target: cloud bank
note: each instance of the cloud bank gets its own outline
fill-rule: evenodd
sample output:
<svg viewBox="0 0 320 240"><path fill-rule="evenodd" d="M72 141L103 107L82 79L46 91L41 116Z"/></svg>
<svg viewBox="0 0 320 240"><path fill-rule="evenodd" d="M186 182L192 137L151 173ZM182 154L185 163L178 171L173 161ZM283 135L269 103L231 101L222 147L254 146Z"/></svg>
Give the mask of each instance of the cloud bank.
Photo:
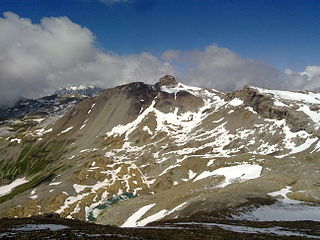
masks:
<svg viewBox="0 0 320 240"><path fill-rule="evenodd" d="M109 87L134 81L155 82L164 74L174 74L174 71L170 65L147 53L124 56L119 56L113 53L107 53L95 47L95 37L90 30L72 22L67 17L51 18L43 18L39 24L33 24L29 19L21 18L15 14L7 11L0 20L0 105L9 104L13 104L20 96L29 97L38 97L50 93L60 87L82 84L91 84L103 87Z"/></svg>
<svg viewBox="0 0 320 240"><path fill-rule="evenodd" d="M162 54L162 58L172 64L185 70L181 77L187 82L194 85L226 91L230 91L241 88L245 85L251 85L274 89L297 90L320 90L320 66L307 66L303 72L295 72L289 68L282 72L262 61L254 59L247 59L242 57L226 48L222 48L216 45L210 45L202 51L198 50L192 51L180 51L171 49L166 51Z"/></svg>
<svg viewBox="0 0 320 240"><path fill-rule="evenodd" d="M166 51L159 57L144 52L139 54L120 56L111 52L106 52L96 47L94 34L88 29L70 21L67 17L61 17L43 18L39 24L33 24L30 19L22 18L12 12L6 12L0 20L0 105L12 104L22 96L33 98L49 94L61 87L83 84L90 84L106 88L135 81L154 83L165 74L174 74L184 83L202 87L213 88L224 91L229 91L242 88L245 84L277 89L300 90L306 89L311 90L320 90L320 66L307 66L303 72L298 72L288 69L282 72L259 60L243 58L230 50L216 45L211 45L202 50L182 51L173 49Z"/></svg>

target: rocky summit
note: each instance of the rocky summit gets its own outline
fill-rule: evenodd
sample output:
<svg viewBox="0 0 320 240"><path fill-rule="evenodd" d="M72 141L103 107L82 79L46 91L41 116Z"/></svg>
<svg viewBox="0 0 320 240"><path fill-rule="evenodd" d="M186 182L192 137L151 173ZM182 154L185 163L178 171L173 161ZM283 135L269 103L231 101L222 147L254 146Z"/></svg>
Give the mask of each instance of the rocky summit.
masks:
<svg viewBox="0 0 320 240"><path fill-rule="evenodd" d="M62 217L125 227L140 227L155 221L174 221L178 219L200 219L221 214L236 219L271 221L279 220L290 221L290 219L281 219L288 207L299 216L296 220L309 220L320 221L320 214L312 216L307 213L319 211L320 195L320 93L279 91L250 86L245 86L242 90L226 93L214 90L188 86L178 82L171 76L165 76L155 85L136 82L105 90L96 96L86 98L74 103L57 117L38 111L26 112L23 117L8 116L0 124L0 217L19 218L55 213Z"/></svg>

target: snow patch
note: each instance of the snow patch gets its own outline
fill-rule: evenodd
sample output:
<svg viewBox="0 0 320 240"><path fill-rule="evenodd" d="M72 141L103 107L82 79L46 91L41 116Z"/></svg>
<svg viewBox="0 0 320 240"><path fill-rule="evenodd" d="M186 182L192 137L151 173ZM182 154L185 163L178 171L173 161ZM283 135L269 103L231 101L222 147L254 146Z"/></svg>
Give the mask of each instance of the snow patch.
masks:
<svg viewBox="0 0 320 240"><path fill-rule="evenodd" d="M143 131L147 131L149 135L152 135L152 132L148 126L144 126L143 129Z"/></svg>
<svg viewBox="0 0 320 240"><path fill-rule="evenodd" d="M67 132L71 130L72 129L74 128L72 127L70 127L62 131L58 134L58 136Z"/></svg>
<svg viewBox="0 0 320 240"><path fill-rule="evenodd" d="M286 186L286 187L281 189L281 190L269 193L268 194L269 196L276 197L280 196L282 197L281 201L285 203L302 203L301 201L293 200L294 199L289 199L287 196L288 193L292 192L291 188L290 186Z"/></svg>
<svg viewBox="0 0 320 240"><path fill-rule="evenodd" d="M154 204L150 204L145 206L141 208L130 216L121 226L122 227L134 227L138 226L138 225L137 221L148 211L157 204L155 204L154 202Z"/></svg>
<svg viewBox="0 0 320 240"><path fill-rule="evenodd" d="M16 187L23 184L28 182L29 181L24 178L20 178L15 180L14 181L7 185L1 186L0 187L0 197L8 194Z"/></svg>
<svg viewBox="0 0 320 240"><path fill-rule="evenodd" d="M240 99L236 98L232 100L231 100L228 104L235 107L239 106L243 104L243 101Z"/></svg>
<svg viewBox="0 0 320 240"><path fill-rule="evenodd" d="M197 176L194 180L193 182L207 178L213 176L218 176L220 175L225 177L225 180L216 187L224 187L231 184L235 182L241 182L247 180L254 179L260 177L262 168L260 165L242 164L243 165L238 165L229 167L225 167L217 169L211 172L209 171L205 171Z"/></svg>
<svg viewBox="0 0 320 240"><path fill-rule="evenodd" d="M10 142L17 142L19 145L21 143L21 139L15 138L13 139L11 139Z"/></svg>

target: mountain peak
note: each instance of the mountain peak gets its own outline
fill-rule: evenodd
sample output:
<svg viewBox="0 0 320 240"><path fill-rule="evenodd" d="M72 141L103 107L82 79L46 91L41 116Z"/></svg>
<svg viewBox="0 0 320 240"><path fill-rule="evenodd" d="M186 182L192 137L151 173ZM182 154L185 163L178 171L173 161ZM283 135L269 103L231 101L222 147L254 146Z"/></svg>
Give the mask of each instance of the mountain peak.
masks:
<svg viewBox="0 0 320 240"><path fill-rule="evenodd" d="M158 83L160 87L163 86L176 86L178 83L175 78L175 77L170 75L166 75L160 78Z"/></svg>
<svg viewBox="0 0 320 240"><path fill-rule="evenodd" d="M89 89L95 88L97 87L93 86L89 85L91 86L83 85L82 84L78 86L70 86L64 89L71 90L77 91L75 90Z"/></svg>
<svg viewBox="0 0 320 240"><path fill-rule="evenodd" d="M80 86L72 86L65 88L60 89L55 92L55 94L59 96L63 96L69 94L78 94L83 95L87 97L91 97L95 96L99 94L104 90L98 87L94 86L78 85Z"/></svg>

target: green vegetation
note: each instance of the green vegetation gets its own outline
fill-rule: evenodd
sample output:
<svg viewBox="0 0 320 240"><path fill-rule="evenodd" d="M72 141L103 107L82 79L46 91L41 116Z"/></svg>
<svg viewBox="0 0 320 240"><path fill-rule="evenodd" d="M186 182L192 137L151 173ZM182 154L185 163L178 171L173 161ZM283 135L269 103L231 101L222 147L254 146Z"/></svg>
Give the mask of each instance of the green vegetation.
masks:
<svg viewBox="0 0 320 240"><path fill-rule="evenodd" d="M67 149L65 147L72 141L62 140L63 141L54 140L49 142L31 145L32 144L28 144L24 147L16 161L12 159L5 161L1 167L0 165L0 173L4 179L13 180L19 176L28 176L37 174L51 166L52 166L52 163L57 162L66 153Z"/></svg>
<svg viewBox="0 0 320 240"><path fill-rule="evenodd" d="M67 147L73 140L54 140L49 142L37 144L26 144L18 156L17 160L12 159L8 159L0 163L0 178L12 181L18 177L25 176L34 176L31 181L21 185L17 186L11 193L4 196L0 197L0 203L1 203L13 198L14 196L27 190L35 187L44 181L48 180L53 177L55 172L65 166L57 166L57 162L62 159L63 155L68 151Z"/></svg>
<svg viewBox="0 0 320 240"><path fill-rule="evenodd" d="M2 203L6 201L11 199L18 194L23 192L27 190L35 187L42 183L42 182L47 181L53 178L54 174L52 173L49 174L44 176L37 176L35 177L30 181L24 184L18 186L10 193L4 196L0 197L0 203Z"/></svg>

